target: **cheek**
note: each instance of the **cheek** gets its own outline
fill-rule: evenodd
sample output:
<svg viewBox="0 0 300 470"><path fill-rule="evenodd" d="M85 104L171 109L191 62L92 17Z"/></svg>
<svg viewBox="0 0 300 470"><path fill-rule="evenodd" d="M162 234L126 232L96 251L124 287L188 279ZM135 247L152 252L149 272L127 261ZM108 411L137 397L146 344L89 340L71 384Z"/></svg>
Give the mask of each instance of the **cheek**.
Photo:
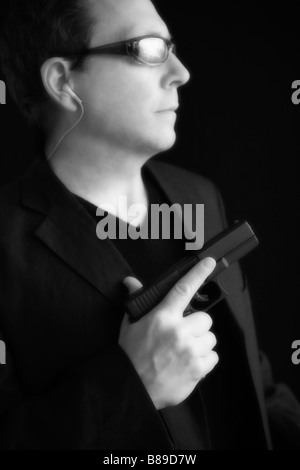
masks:
<svg viewBox="0 0 300 470"><path fill-rule="evenodd" d="M106 68L102 73L94 72L91 78L89 91L87 89L87 95L89 99L88 105L92 112L98 114L102 117L107 119L120 118L123 116L130 120L139 118L139 116L149 116L154 113L158 104L159 87L158 78L148 69L130 64L120 66L116 66L116 62L110 61Z"/></svg>

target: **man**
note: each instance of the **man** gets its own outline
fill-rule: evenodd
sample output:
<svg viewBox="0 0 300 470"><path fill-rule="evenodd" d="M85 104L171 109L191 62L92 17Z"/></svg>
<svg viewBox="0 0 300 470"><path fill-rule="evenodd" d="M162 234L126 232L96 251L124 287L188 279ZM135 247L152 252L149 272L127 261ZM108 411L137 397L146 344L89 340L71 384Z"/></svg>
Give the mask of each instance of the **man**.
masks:
<svg viewBox="0 0 300 470"><path fill-rule="evenodd" d="M223 207L216 188L201 177L160 162L149 162L151 157L172 147L176 138L174 128L178 103L178 88L188 82L189 73L176 56L168 28L149 0L46 0L31 0L24 3L15 0L7 21L1 46L2 64L11 93L27 118L41 128L45 142L42 156L24 176L2 190L0 211L3 224L0 244L3 262L1 266L0 330L7 349L6 365L1 368L0 394L1 398L0 441L3 448L18 449L265 449L271 446L259 358L247 289L236 264L222 275L222 284L230 293L228 300L221 303L208 315L200 311L183 318L184 309L215 266L215 261L208 257L192 269L147 316L131 325L122 307L127 293L154 279L172 263L184 255L184 240L116 240L99 240L96 235L96 210L109 204L119 225L142 227L147 219L146 211L135 220L118 202L125 196L129 207L137 203L148 209L152 203L205 204L205 241L226 227ZM288 430L299 431L299 407L292 403L293 418L280 418ZM270 376L264 385L273 402L272 409L283 409ZM273 413L272 423L278 441L283 438ZM214 350L218 338L218 355Z"/></svg>

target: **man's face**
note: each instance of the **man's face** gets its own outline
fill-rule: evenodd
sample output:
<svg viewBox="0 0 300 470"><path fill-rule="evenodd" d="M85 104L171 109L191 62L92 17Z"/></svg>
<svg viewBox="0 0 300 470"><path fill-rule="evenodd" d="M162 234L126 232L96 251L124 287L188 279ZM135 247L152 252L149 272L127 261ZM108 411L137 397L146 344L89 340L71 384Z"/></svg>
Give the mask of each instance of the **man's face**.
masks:
<svg viewBox="0 0 300 470"><path fill-rule="evenodd" d="M177 88L189 80L189 74L181 62L171 53L166 63L153 67L136 63L131 57L115 55L96 55L88 58L88 69L82 75L76 83L78 95L82 98L85 109L85 117L82 123L87 133L93 138L100 141L109 147L121 148L127 151L151 155L170 148L174 143L176 138L174 128L176 117L175 111L165 111L178 106ZM170 34L166 25L158 14L150 0L94 0L92 8L93 15L97 22L89 47L94 47L149 34L158 34L165 38L169 38Z"/></svg>

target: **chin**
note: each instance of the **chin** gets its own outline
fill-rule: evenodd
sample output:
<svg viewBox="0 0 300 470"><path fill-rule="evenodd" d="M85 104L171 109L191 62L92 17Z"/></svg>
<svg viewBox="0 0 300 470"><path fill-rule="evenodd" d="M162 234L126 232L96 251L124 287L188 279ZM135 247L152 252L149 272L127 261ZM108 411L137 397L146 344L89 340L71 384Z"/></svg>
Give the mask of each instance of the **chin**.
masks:
<svg viewBox="0 0 300 470"><path fill-rule="evenodd" d="M168 133L169 134L164 134L164 136L157 136L155 143L156 146L159 153L160 152L167 151L173 147L176 141L176 134L174 130L173 131Z"/></svg>
<svg viewBox="0 0 300 470"><path fill-rule="evenodd" d="M160 132L151 132L151 134L148 134L146 140L145 138L140 141L136 148L136 150L142 154L150 156L150 157L170 149L173 147L176 141L176 134L173 128L172 130L164 131L164 133Z"/></svg>

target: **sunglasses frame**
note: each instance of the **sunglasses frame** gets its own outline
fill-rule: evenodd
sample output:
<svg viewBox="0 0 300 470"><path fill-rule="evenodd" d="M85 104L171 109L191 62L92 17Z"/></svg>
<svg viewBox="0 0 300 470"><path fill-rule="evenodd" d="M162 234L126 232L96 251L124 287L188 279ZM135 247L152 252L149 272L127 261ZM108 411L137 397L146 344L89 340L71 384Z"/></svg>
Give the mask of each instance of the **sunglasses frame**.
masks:
<svg viewBox="0 0 300 470"><path fill-rule="evenodd" d="M158 66L165 62L168 59L170 52L176 54L176 47L172 39L167 39L157 35L145 35L118 42L86 49L78 52L79 53L71 53L63 54L64 57L80 56L99 55L105 54L122 55L126 55L133 58L137 63L150 66ZM160 39L164 41L167 47L167 52L166 56L164 60L158 63L150 63L141 59L136 52L138 48L138 43L142 40L149 38L156 38Z"/></svg>

